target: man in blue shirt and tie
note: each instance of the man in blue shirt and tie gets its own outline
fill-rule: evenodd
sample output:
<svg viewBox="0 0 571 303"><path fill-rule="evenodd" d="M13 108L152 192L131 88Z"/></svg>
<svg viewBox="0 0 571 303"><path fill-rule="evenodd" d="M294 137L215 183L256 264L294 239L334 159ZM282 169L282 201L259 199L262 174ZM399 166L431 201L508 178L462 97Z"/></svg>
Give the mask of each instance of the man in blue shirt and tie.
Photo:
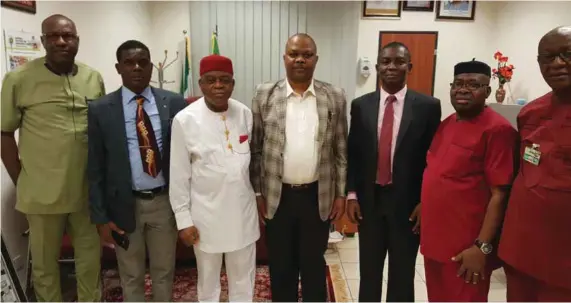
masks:
<svg viewBox="0 0 571 303"><path fill-rule="evenodd" d="M89 154L88 169L91 218L97 226L103 242L115 246L123 292L123 301L145 301L145 259L148 250L154 301L172 302L172 289L176 256L177 229L174 217L168 198L168 189L171 121L178 112L186 106L185 99L177 94L149 86L152 70L149 48L139 41L130 40L125 42L118 48L116 69L122 78L123 85L120 89L89 104L88 117Z"/></svg>

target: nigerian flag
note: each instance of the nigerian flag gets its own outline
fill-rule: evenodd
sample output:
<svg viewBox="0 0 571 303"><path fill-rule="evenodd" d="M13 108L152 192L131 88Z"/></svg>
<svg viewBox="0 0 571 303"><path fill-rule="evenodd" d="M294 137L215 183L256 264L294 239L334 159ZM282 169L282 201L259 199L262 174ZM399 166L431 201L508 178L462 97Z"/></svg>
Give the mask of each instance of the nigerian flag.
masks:
<svg viewBox="0 0 571 303"><path fill-rule="evenodd" d="M185 55L183 64L182 65L183 70L182 71L180 90L180 93L186 98L192 96L193 90L191 76L192 78L191 65L190 40L190 36L185 36L185 46L184 50Z"/></svg>
<svg viewBox="0 0 571 303"><path fill-rule="evenodd" d="M211 54L220 55L219 47L218 42L217 33L215 32L213 32L211 40Z"/></svg>

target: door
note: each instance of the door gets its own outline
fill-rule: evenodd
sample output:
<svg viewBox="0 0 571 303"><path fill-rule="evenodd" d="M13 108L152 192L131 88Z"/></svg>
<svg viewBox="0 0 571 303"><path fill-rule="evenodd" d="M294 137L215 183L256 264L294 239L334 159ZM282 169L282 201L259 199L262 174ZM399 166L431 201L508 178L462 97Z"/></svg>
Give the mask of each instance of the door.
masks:
<svg viewBox="0 0 571 303"><path fill-rule="evenodd" d="M379 35L379 54L382 47L391 42L400 42L407 46L411 55L411 61L413 65L412 69L408 76L407 83L408 88L427 95L433 95L434 91L434 84L437 46L438 32L393 32L381 31Z"/></svg>
<svg viewBox="0 0 571 303"><path fill-rule="evenodd" d="M20 282L15 269L12 263L5 244L3 236L1 242L2 255L1 284L1 302L25 302L29 300L25 297L24 289Z"/></svg>
<svg viewBox="0 0 571 303"><path fill-rule="evenodd" d="M29 258L29 240L26 233L28 229L28 223L24 214L15 209L16 201L16 189L3 163L0 163L1 199L0 211L1 215L0 219L1 223L3 250L6 249L6 254L5 258L10 257L10 259L5 259L5 262L9 263L13 266L17 278L22 288L26 290L28 286L28 273L30 269ZM18 131L15 131L15 137L18 138ZM15 140L18 144L18 139Z"/></svg>

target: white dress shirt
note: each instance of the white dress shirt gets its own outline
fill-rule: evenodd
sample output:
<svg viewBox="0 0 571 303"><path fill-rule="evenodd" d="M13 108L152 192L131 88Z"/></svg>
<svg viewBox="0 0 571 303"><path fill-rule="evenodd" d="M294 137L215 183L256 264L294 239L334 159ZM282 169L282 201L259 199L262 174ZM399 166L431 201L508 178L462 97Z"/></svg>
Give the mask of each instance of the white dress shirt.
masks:
<svg viewBox="0 0 571 303"><path fill-rule="evenodd" d="M238 101L230 99L228 110L224 113L212 112L206 105L203 97L177 113L172 123L169 196L171 204L179 230L195 225L199 233L199 243L194 247L208 253L219 253L235 251L255 242L260 237L256 202L249 176L250 152L249 145L253 121L250 109ZM228 129L228 140L225 134Z"/></svg>
<svg viewBox="0 0 571 303"><path fill-rule="evenodd" d="M287 96L286 119L285 131L286 139L283 157L284 166L282 179L284 183L293 184L305 184L315 182L318 178L317 172L318 158L318 144L317 137L319 121L316 96L313 81L303 95L300 95L293 90L288 81L285 82L287 86L286 91Z"/></svg>

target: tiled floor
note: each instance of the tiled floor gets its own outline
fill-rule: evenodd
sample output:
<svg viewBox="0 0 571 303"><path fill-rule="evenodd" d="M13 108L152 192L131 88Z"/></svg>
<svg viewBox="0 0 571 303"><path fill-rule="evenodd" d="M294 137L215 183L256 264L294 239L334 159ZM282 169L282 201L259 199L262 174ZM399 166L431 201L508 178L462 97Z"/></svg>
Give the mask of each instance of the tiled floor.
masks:
<svg viewBox="0 0 571 303"><path fill-rule="evenodd" d="M343 270L350 294L354 302L358 301L359 279L359 265L358 242L358 234L351 238L345 238L342 242L335 244L336 249L328 249L325 256L327 263L332 264L336 263L342 265ZM489 302L505 302L506 298L505 274L501 268L493 273L492 278L489 295ZM424 273L423 258L419 252L417 260L415 283L415 298L417 302L427 302L426 286ZM386 281L388 265L385 263L383 280L383 302L386 298Z"/></svg>

